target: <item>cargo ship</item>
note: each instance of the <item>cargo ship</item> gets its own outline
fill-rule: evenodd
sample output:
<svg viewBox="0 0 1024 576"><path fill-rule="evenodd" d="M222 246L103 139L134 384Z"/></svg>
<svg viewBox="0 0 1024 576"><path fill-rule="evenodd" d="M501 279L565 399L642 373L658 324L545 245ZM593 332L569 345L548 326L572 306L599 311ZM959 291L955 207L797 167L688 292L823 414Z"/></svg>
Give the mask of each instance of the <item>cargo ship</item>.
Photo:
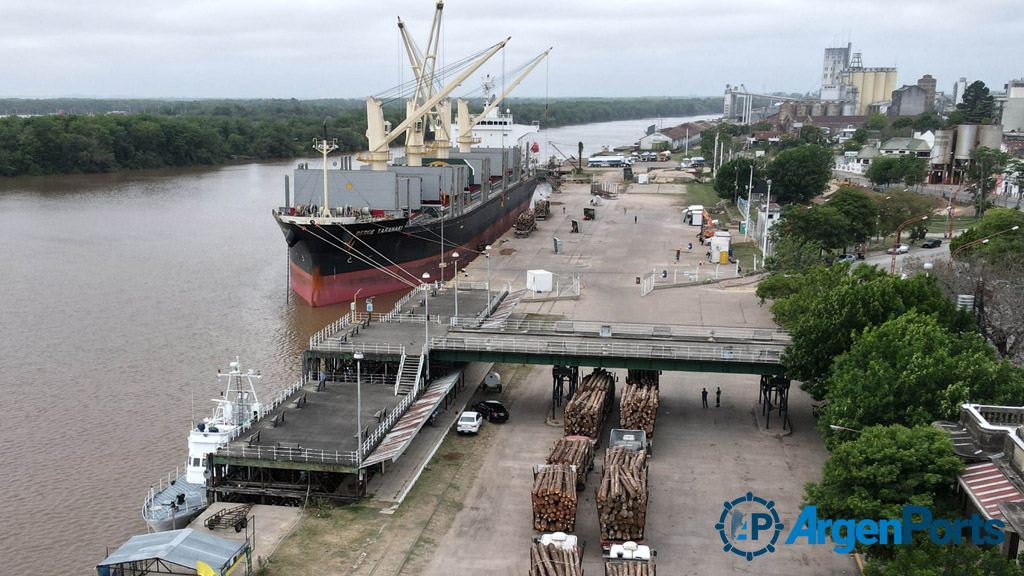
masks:
<svg viewBox="0 0 1024 576"><path fill-rule="evenodd" d="M453 127L449 93L505 45L506 40L491 47L444 88L435 92L436 81L430 55L437 45L434 34L426 55L420 53L398 20L418 84L414 96L408 101L406 119L394 128L384 120L382 102L370 97L367 103L369 152L357 158L367 164L353 170L351 157L341 157L338 168L328 166L328 154L337 148L326 132L313 146L323 156L321 169L310 169L308 163L301 163L285 186L285 204L272 212L288 245L290 282L293 291L312 306L333 305L417 286L424 282L450 279L455 270L443 266L457 250L464 265L512 227L518 215L527 209L539 181L533 155L539 147L528 139L540 126L515 125L511 114L496 107L508 92L496 97L488 94L495 81L485 80L485 106L478 115L470 115L466 101L458 101L457 127ZM389 145L404 133L404 156L392 159ZM546 55L544 51L509 87L509 91ZM434 29L438 28L442 3L438 3ZM428 131L433 133L433 141L425 141Z"/></svg>

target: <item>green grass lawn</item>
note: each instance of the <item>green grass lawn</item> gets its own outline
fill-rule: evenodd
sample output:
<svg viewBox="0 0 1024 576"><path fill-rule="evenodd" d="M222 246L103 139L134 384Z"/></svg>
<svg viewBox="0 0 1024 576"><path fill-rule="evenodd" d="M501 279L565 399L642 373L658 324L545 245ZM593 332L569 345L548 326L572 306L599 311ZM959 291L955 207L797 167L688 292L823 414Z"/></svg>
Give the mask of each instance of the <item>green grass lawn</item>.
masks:
<svg viewBox="0 0 1024 576"><path fill-rule="evenodd" d="M929 233L935 234L947 232L948 228L945 216L929 217L927 228ZM974 226L978 223L980 219L973 216L955 216L953 219L954 223L953 227L955 233L960 230L965 230Z"/></svg>
<svg viewBox="0 0 1024 576"><path fill-rule="evenodd" d="M711 208L715 206L720 199L718 197L711 184L691 182L686 184L687 190L687 199L690 205L697 204L702 205L706 208Z"/></svg>
<svg viewBox="0 0 1024 576"><path fill-rule="evenodd" d="M741 269L744 273L754 271L754 257L756 254L759 269L763 266L761 252L759 247L755 241L740 242L736 241L743 236L738 234L738 230L731 231L734 235L732 244L733 258L740 262Z"/></svg>

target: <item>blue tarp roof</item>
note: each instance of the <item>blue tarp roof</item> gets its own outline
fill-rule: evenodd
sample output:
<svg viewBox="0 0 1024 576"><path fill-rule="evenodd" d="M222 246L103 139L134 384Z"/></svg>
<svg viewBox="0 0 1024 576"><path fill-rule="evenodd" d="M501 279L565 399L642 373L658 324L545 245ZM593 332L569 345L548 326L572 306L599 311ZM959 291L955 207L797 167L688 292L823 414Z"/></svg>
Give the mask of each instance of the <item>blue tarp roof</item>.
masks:
<svg viewBox="0 0 1024 576"><path fill-rule="evenodd" d="M158 559L195 570L197 560L201 560L219 572L229 567L248 547L248 543L242 543L186 528L178 530L133 536L124 544L102 561L97 567L118 565L126 563Z"/></svg>

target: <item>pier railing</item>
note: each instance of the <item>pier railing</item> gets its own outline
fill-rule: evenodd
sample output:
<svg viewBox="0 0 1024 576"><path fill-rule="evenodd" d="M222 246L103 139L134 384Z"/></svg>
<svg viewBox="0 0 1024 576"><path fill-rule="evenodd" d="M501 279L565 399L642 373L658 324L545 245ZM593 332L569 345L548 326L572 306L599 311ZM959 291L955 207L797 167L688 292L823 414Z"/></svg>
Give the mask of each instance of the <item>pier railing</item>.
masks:
<svg viewBox="0 0 1024 576"><path fill-rule="evenodd" d="M354 322L354 317L351 311L337 320L329 324L311 337L309 343L309 349L315 349L319 345L323 343L331 336Z"/></svg>
<svg viewBox="0 0 1024 576"><path fill-rule="evenodd" d="M378 320L381 322L402 323L423 324L424 320L425 314L404 313L394 314L390 313L387 315L383 316ZM440 314L431 315L431 322L433 323L442 324L442 318Z"/></svg>
<svg viewBox="0 0 1024 576"><path fill-rule="evenodd" d="M369 434L360 447L361 453L364 457L375 449L395 424L404 414L417 396L419 391L419 384L410 391L377 427L374 431Z"/></svg>
<svg viewBox="0 0 1024 576"><path fill-rule="evenodd" d="M555 334L665 338L686 338L713 341L769 342L786 345L792 341L787 331L771 328L700 326L631 323L620 323L550 319L521 319L509 318L482 326L475 317L452 317L449 324L453 328L486 332L547 333Z"/></svg>
<svg viewBox="0 0 1024 576"><path fill-rule="evenodd" d="M756 348L752 345L733 346L713 343L701 344L660 343L648 341L634 343L594 341L590 342L551 340L472 337L443 337L431 339L431 350L506 352L513 353L597 357L601 356L695 361L736 362L767 364L780 364L782 348Z"/></svg>
<svg viewBox="0 0 1024 576"><path fill-rule="evenodd" d="M400 355L405 353L405 346L386 343L372 343L336 342L326 341L318 344L310 350L322 351L343 352L353 353L357 351L367 354L386 355Z"/></svg>
<svg viewBox="0 0 1024 576"><path fill-rule="evenodd" d="M310 449L304 448L252 445L241 444L227 446L218 451L218 455L234 458L302 462L326 463L355 466L357 462L356 451L330 451L319 449Z"/></svg>

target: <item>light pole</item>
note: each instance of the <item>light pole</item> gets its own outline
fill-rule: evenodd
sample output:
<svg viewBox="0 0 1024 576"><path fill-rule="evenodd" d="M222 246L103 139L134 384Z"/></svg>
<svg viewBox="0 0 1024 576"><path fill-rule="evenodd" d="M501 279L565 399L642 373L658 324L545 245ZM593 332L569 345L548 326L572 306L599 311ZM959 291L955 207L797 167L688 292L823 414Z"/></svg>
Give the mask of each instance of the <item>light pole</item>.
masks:
<svg viewBox="0 0 1024 576"><path fill-rule="evenodd" d="M357 461L357 468L361 470L362 454L362 437L361 414L361 361L364 355L359 351L355 351L353 357L357 363L357 447L356 451Z"/></svg>
<svg viewBox="0 0 1024 576"><path fill-rule="evenodd" d="M767 192L765 204L765 211L764 232L762 248L762 254L765 259L767 256L768 232L769 231L768 224L770 201L770 195L772 180L768 178L767 182Z"/></svg>
<svg viewBox="0 0 1024 576"><path fill-rule="evenodd" d="M424 298L425 313L424 330L425 338L424 355L425 377L429 379L429 363L428 359L429 353L429 307L428 282L430 278L430 274L425 271L422 275L422 283Z"/></svg>
<svg viewBox="0 0 1024 576"><path fill-rule="evenodd" d="M454 269L454 275L453 275L455 294L455 317L458 318L458 288L457 284L458 276L458 268L457 261L460 256L457 251L451 254L451 257L455 264Z"/></svg>
<svg viewBox="0 0 1024 576"><path fill-rule="evenodd" d="M744 217L744 242L746 240L749 227L750 204L754 167L751 162L749 178L747 189L747 208Z"/></svg>
<svg viewBox="0 0 1024 576"><path fill-rule="evenodd" d="M830 428L835 431L844 431L856 433L860 434L863 431L854 429L836 425L829 425Z"/></svg>
<svg viewBox="0 0 1024 576"><path fill-rule="evenodd" d="M920 216L909 219L900 224L896 229L894 235L894 244L892 250L892 254L890 274L894 274L895 270L900 234L903 228L908 225L920 221L927 220L929 216L926 215Z"/></svg>
<svg viewBox="0 0 1024 576"><path fill-rule="evenodd" d="M353 296L353 300L350 307L351 312L353 317L353 321L357 320L356 319L356 309L358 294L362 291L362 287L356 290Z"/></svg>
<svg viewBox="0 0 1024 576"><path fill-rule="evenodd" d="M490 244L485 247L485 259L487 266L487 279L486 283L487 295L487 301L488 313L491 305L490 281L490 277L489 254L492 247Z"/></svg>
<svg viewBox="0 0 1024 576"><path fill-rule="evenodd" d="M1019 229L1019 224L1012 227L995 233L983 238L968 243L961 246L951 253L948 263L948 269L951 270L954 256L968 248L981 244L986 244L992 238L999 235L1010 232L1015 231Z"/></svg>

